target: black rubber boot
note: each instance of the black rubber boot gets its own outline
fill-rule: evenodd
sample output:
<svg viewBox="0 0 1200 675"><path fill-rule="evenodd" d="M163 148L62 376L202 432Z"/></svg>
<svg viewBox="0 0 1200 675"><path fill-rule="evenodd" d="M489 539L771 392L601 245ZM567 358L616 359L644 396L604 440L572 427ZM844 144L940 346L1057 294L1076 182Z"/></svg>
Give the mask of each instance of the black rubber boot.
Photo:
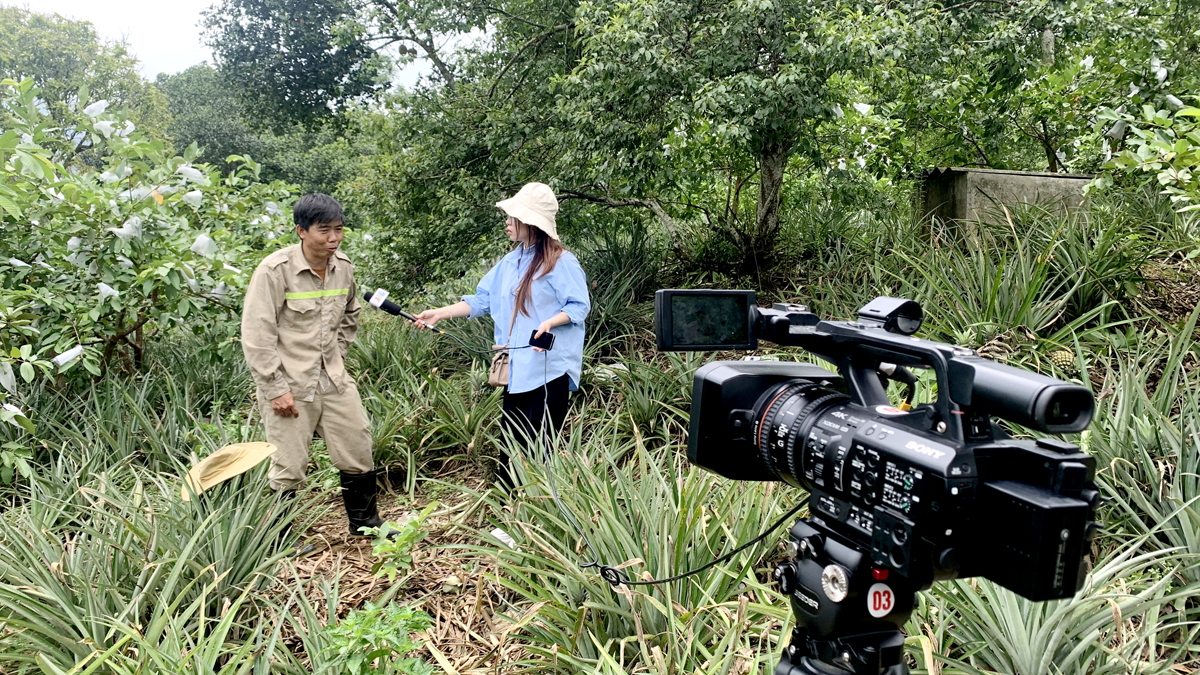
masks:
<svg viewBox="0 0 1200 675"><path fill-rule="evenodd" d="M340 472L343 499L348 520L351 536L369 536L362 532L360 528L377 528L382 526L383 522L377 512L377 492L376 475L374 471L358 474Z"/></svg>
<svg viewBox="0 0 1200 675"><path fill-rule="evenodd" d="M287 557L303 557L312 553L317 549L314 545L298 541L293 534L290 521L280 532L278 536L279 549L294 549ZM283 513L292 507L296 499L296 489L289 489L278 492L281 505L280 513L276 515L276 519L281 518Z"/></svg>

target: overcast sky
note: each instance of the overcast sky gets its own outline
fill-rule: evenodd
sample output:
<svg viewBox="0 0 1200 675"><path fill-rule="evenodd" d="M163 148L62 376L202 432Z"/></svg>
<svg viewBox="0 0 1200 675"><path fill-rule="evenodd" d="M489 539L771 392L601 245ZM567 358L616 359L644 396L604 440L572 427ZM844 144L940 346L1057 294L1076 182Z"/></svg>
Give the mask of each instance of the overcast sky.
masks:
<svg viewBox="0 0 1200 675"><path fill-rule="evenodd" d="M21 6L42 13L55 14L92 23L101 38L108 41L125 40L130 51L140 62L140 75L152 81L160 73L177 73L202 61L213 63L211 51L201 42L201 12L215 4L215 0L0 0L0 5ZM413 86L419 76L432 72L428 62L421 61L403 68L393 76L393 84L403 87Z"/></svg>
<svg viewBox="0 0 1200 675"><path fill-rule="evenodd" d="M68 18L91 22L101 38L109 41L126 40L129 49L141 63L140 71L143 77L153 80L159 72L176 73L202 61L212 62L211 52L201 42L199 25L201 12L213 4L213 0L35 0L31 2L0 0L0 4L20 6L43 13L56 13Z"/></svg>

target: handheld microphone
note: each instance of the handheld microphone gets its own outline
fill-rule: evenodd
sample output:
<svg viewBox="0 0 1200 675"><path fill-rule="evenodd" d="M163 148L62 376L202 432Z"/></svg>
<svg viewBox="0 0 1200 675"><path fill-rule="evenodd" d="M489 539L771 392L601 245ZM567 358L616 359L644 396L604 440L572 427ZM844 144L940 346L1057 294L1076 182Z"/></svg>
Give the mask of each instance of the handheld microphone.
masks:
<svg viewBox="0 0 1200 675"><path fill-rule="evenodd" d="M368 291L364 293L364 299L372 306L395 316L400 316L411 322L416 323L418 319L413 315L405 311L398 305L388 300L389 292L379 287L374 293ZM437 333L444 333L441 329L431 326L430 329Z"/></svg>

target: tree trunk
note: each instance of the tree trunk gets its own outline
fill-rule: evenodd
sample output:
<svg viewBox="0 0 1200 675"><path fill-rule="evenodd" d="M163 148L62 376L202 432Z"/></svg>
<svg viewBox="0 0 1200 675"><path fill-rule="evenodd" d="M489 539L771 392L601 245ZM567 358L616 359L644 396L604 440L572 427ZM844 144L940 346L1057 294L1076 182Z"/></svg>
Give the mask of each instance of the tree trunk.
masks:
<svg viewBox="0 0 1200 675"><path fill-rule="evenodd" d="M1040 121L1042 130L1042 134L1038 139L1042 145L1047 158L1047 171L1051 173L1058 173L1060 168L1057 154L1057 150L1052 143L1050 133L1047 127L1046 121L1043 117Z"/></svg>
<svg viewBox="0 0 1200 675"><path fill-rule="evenodd" d="M752 263L752 270L762 284L761 273L770 269L774 245L778 234L784 170L792 145L777 139L770 139L763 143L759 151L759 191L754 235L750 238L750 250L744 252L747 263Z"/></svg>

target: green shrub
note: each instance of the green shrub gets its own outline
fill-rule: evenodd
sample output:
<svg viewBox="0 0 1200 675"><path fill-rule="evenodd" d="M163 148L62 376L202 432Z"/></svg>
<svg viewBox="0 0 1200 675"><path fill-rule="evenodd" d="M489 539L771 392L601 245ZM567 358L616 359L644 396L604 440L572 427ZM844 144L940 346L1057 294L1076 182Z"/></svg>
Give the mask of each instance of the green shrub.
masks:
<svg viewBox="0 0 1200 675"><path fill-rule="evenodd" d="M326 629L329 639L329 650L335 657L332 666L337 672L365 675L392 673L419 675L432 675L435 671L431 666L416 658L406 656L419 647L421 643L412 641L411 632L426 630L432 622L427 614L393 602L380 607L368 601L363 609L351 611L344 619Z"/></svg>
<svg viewBox="0 0 1200 675"><path fill-rule="evenodd" d="M1189 560L1178 551L1146 552L1135 543L1103 559L1088 577L1083 590L1074 599L1046 602L1030 602L986 580L958 580L936 584L908 625L910 634L919 635L928 630L943 650L940 660L971 673L1010 673L1014 675L1094 675L1136 672L1165 673L1187 652L1181 649L1157 653L1158 641L1177 631L1187 614L1175 611L1172 606L1197 593L1200 585L1172 589L1171 572Z"/></svg>
<svg viewBox="0 0 1200 675"><path fill-rule="evenodd" d="M277 545L281 530L295 519L297 528L308 526L297 514L314 515L311 508L285 510L267 486L262 468L214 488L188 502L181 501L179 474L151 472L128 463L62 456L32 480L23 504L0 515L0 642L0 668L12 673L32 673L43 663L64 670L132 639L144 648L171 651L174 640L200 639L209 629L228 631L231 640L241 635L242 611L229 615L232 606L251 611L247 594L263 590L272 582L274 565L284 554Z"/></svg>

